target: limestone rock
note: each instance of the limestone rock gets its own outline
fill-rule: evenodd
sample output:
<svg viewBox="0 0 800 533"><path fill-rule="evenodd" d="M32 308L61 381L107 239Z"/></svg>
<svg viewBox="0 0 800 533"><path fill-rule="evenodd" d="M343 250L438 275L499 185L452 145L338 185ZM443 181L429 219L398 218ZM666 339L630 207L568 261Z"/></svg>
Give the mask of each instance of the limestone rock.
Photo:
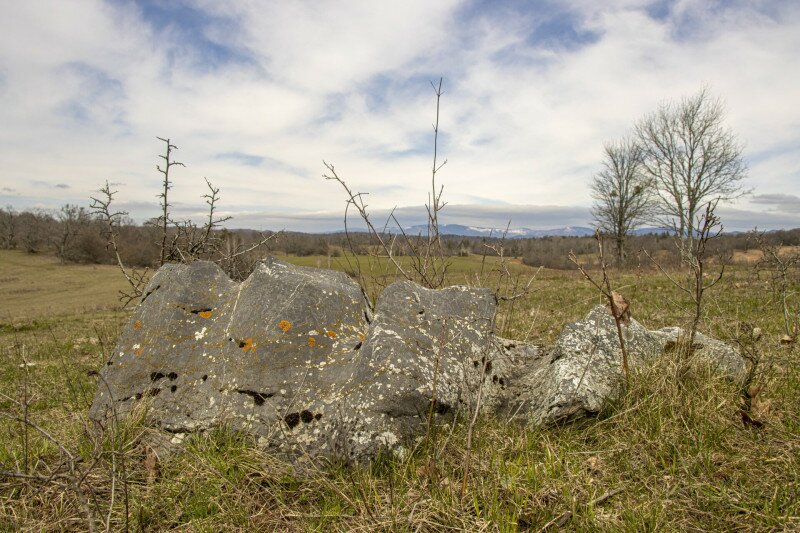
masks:
<svg viewBox="0 0 800 533"><path fill-rule="evenodd" d="M394 447L426 428L429 417L452 415L455 411L476 406L479 387L482 395L481 404L487 406L495 405L508 383L510 366L492 334L496 304L494 296L490 290L455 287L432 291L410 282L397 282L385 289L378 300L374 318L360 353L360 362L355 379L361 388L347 403L349 407L343 419L344 426L349 428L345 454L352 457L375 454L378 447Z"/></svg>
<svg viewBox="0 0 800 533"><path fill-rule="evenodd" d="M615 322L608 308L598 305L591 310L585 318L564 328L546 357L529 358L530 365L509 395L509 406L516 413L524 413L533 424L552 424L598 413L607 400L615 398L621 393L624 377L621 352ZM651 332L631 318L622 327L630 369L640 367L669 348L684 332L679 328L665 328ZM705 359L718 367L724 374L733 379L741 379L745 371L745 362L736 350L723 342L699 333L696 339L697 348L696 357Z"/></svg>
<svg viewBox="0 0 800 533"><path fill-rule="evenodd" d="M524 376L519 387L515 388L515 397L511 405L517 405L516 409L526 413L530 421L536 424L547 424L569 420L598 412L608 398L616 397L621 389L623 376L621 351L615 322L607 307L599 305L592 309L584 319L569 325L564 328L546 357L538 358ZM640 365L661 351L657 337L631 318L622 328L631 369Z"/></svg>
<svg viewBox="0 0 800 533"><path fill-rule="evenodd" d="M740 355L735 348L719 340L698 332L695 334L693 358L707 362L723 375L737 381L743 379L747 371L745 360ZM652 331L661 344L662 350L668 351L673 349L685 334L684 329L677 327L666 327L659 330Z"/></svg>
<svg viewBox="0 0 800 533"><path fill-rule="evenodd" d="M180 441L184 434L222 425L252 433L260 444L291 458L329 456L359 460L373 458L383 448L399 451L404 444L425 433L429 418L450 417L459 412L471 414L478 405L487 411L536 424L560 422L596 413L622 390L622 363L616 324L607 307L597 306L582 320L567 326L550 349L497 337L493 333L497 301L490 290L459 287L431 290L410 282L397 282L384 289L371 316L358 284L341 272L296 266L273 258L261 262L247 280L235 284L214 263L169 264L156 271L102 372L90 416L102 425L141 406L155 425L172 434L168 441ZM674 327L651 332L631 318L622 325L631 369L641 366L676 342L682 331ZM732 347L702 334L697 336L698 352L734 378L744 373L744 361Z"/></svg>
<svg viewBox="0 0 800 533"><path fill-rule="evenodd" d="M458 287L432 291L409 282L398 282L385 289L378 302L374 319L370 318L359 285L340 272L294 266L275 259L267 259L241 285L233 282L215 265L205 262L164 266L154 275L102 374L90 415L101 424L111 416L123 416L137 405L147 405L150 418L165 431L181 434L223 424L255 434L260 443L293 457L301 455L334 455L360 459L374 456L381 447L397 448L410 437L424 433L429 414L445 416L476 402L480 382L483 405L494 406L508 383L510 368L503 348L496 345L492 334L496 303L491 291Z"/></svg>
<svg viewBox="0 0 800 533"><path fill-rule="evenodd" d="M217 266L206 262L163 266L150 281L143 300L119 340L114 354L103 371L90 415L100 422L115 412L124 414L141 400L149 401L151 417L165 430L176 433L198 430L221 424L252 432L262 438L262 442L287 451L314 445L324 449L331 426L335 425L337 399L352 386L353 360L367 329L364 301L359 287L348 276L334 271L297 267L272 258L260 264L249 278L240 284L232 282Z"/></svg>

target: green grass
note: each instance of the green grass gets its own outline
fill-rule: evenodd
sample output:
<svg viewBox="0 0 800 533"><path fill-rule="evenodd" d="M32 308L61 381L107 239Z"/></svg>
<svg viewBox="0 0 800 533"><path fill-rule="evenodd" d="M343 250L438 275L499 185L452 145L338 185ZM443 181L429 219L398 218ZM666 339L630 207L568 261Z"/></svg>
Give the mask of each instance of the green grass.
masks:
<svg viewBox="0 0 800 533"><path fill-rule="evenodd" d="M12 310L0 333L0 413L15 416L27 383L31 419L79 457L78 467L89 473L83 482L101 530L111 502L112 465L117 475L109 529L122 530L126 518L120 471L124 459L128 496L128 516L132 530L231 531L395 531L440 530L538 531L551 521L577 531L682 531L686 530L765 531L800 530L800 355L796 346L780 347L781 318L769 287L742 268L732 270L709 295L703 329L726 338L743 322L763 328L762 350L776 358L762 397L764 428L744 427L739 416L739 390L700 367L694 368L682 389L673 383L673 362L666 357L633 378L628 394L612 404L597 418L557 428L535 428L488 417L479 420L464 497L460 497L467 453L465 420L438 426L431 440L419 442L406 458L383 457L369 466L309 463L296 468L259 449L249 438L223 428L191 437L172 455L161 452L142 416L132 418L98 440L86 422L86 410L97 386L92 372L102 365L127 314L113 308L121 275L109 268L92 277L90 267L60 265L48 259L0 251L1 277L31 292L12 292L0 284L5 310ZM578 272L542 270L534 282L532 294L502 308L497 326L506 336L550 343L566 323L576 320L600 299ZM85 530L88 524L73 490L59 478L44 483L0 476L0 530ZM614 272L615 285L632 300L634 317L652 328L686 323L688 302L667 280L651 271ZM0 469L21 469L24 462L21 425L0 418ZM502 280L491 260L480 277L481 257L454 258L450 280L492 287ZM63 462L56 445L30 430L28 451L29 469L43 475ZM156 477L148 482L148 445L162 453ZM288 259L309 266L327 266L326 256ZM512 272L530 276L536 271L515 262ZM47 287L64 292L47 304ZM331 267L347 270L346 262L333 259ZM94 285L95 297L85 297L86 284ZM611 492L612 496L600 503L590 503Z"/></svg>

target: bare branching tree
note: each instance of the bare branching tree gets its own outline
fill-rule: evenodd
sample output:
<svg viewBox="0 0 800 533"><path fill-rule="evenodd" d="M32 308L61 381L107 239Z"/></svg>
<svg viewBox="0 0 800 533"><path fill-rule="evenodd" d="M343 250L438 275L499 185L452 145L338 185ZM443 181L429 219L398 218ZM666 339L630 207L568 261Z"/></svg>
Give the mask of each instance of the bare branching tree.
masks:
<svg viewBox="0 0 800 533"><path fill-rule="evenodd" d="M406 279L416 281L429 288L439 288L444 285L449 262L439 229L439 214L447 203L442 201L443 186L437 184L437 174L448 161L439 162L438 153L439 113L442 90L442 78L437 84L431 83L436 95L436 117L433 127L434 134L433 145L433 161L431 175L431 191L426 205L427 217L427 235L409 235L392 212L382 226L372 220L365 199L367 193L357 192L351 189L343 178L338 175L333 164L323 161L328 172L322 177L340 183L346 194L345 227L359 280L363 287L364 278L358 254L349 235L348 214L351 207L357 210L359 216L366 225L367 231L373 241L373 245L369 249L370 258L377 260L376 264L380 265L380 260L387 261L394 268L398 275ZM401 261L398 257L400 247L408 261ZM389 231L390 223L394 227Z"/></svg>
<svg viewBox="0 0 800 533"><path fill-rule="evenodd" d="M712 200L723 201L734 199L747 193L742 183L748 171L742 157L742 146L732 131L724 125L725 109L720 100L712 96L706 88L692 96L684 98L678 103L668 102L661 105L656 112L646 116L635 125L635 132L643 151L642 170L645 176L653 180L658 195L656 221L666 227L673 228L681 237L682 245L688 252L699 230L695 223L705 204Z"/></svg>
<svg viewBox="0 0 800 533"><path fill-rule="evenodd" d="M800 252L794 251L782 252L782 247L780 243L772 244L767 241L763 232L754 231L753 236L758 247L763 254L756 266L757 271L766 271L770 276L770 282L774 293L778 300L784 323L784 336L781 342L788 343L794 342L797 332L797 323L800 317L793 316L790 302L794 296L792 277L800 265Z"/></svg>
<svg viewBox="0 0 800 533"><path fill-rule="evenodd" d="M17 227L17 216L18 214L12 206L8 205L5 209L0 208L0 248L5 249L15 249L17 242L17 237L16 233Z"/></svg>
<svg viewBox="0 0 800 533"><path fill-rule="evenodd" d="M156 165L157 171L163 175L163 191L157 196L160 197L162 213L158 219L158 223L162 230L162 238L160 246L160 265L163 265L168 259L171 254L167 244L168 236L168 227L170 223L169 212L168 192L172 187L169 174L172 166L185 166L183 163L172 160L172 151L177 150L177 146L171 144L170 139L157 137L158 140L163 141L166 145L166 150L165 155L158 155L165 161L163 169L160 165Z"/></svg>
<svg viewBox="0 0 800 533"><path fill-rule="evenodd" d="M84 227L90 222L90 215L84 208L73 204L65 204L55 216L59 224L58 233L53 236L57 254L62 264L66 262L69 256L71 246L83 227Z"/></svg>
<svg viewBox="0 0 800 533"><path fill-rule="evenodd" d="M688 368L688 364L695 347L695 340L704 312L704 294L722 279L726 266L725 259L721 260L717 272L710 272L708 244L721 234L723 227L718 216L714 213L719 200L715 200L707 203L703 214L697 217L690 226L697 229L695 238L689 241L690 247L686 248L685 241L675 236L681 253L681 260L688 268L689 272L684 282L678 280L668 272L645 250L645 254L672 283L689 297L691 301L691 315L688 332L684 336L678 346L679 378L683 376Z"/></svg>
<svg viewBox="0 0 800 533"><path fill-rule="evenodd" d="M126 305L141 296L148 280L147 269L141 271L126 266L123 262L118 244L118 232L120 221L129 214L123 211L113 211L112 206L114 196L119 191L112 191L107 181L105 185L99 191L99 197L92 197L90 206L94 215L104 224L107 246L113 254L118 266L130 286L130 292L120 291L120 300Z"/></svg>
<svg viewBox="0 0 800 533"><path fill-rule="evenodd" d="M635 140L627 138L617 142L609 143L604 146L603 168L595 174L590 186L594 202L592 213L598 229L612 237L615 243L618 263L622 263L625 257L625 242L629 233L644 222L651 215L653 191L651 182L640 173L642 162L642 148Z"/></svg>

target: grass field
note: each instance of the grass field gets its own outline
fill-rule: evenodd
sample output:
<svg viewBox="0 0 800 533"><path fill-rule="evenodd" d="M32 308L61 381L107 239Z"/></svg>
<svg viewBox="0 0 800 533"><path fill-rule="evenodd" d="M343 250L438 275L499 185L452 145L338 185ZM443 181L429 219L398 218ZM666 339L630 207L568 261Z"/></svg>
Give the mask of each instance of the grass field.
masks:
<svg viewBox="0 0 800 533"><path fill-rule="evenodd" d="M585 531L800 531L800 354L796 345L780 345L782 319L769 283L744 267L733 268L710 293L702 329L727 339L743 328L760 327L764 332L760 348L774 363L763 384L758 414L762 429L743 425L739 414L740 390L700 368L694 368L682 389L673 382L673 362L667 356L634 378L625 397L609 405L598 418L557 428L534 428L489 418L480 419L464 499L460 496L467 450L464 420L439 427L434 438L420 442L406 458L384 458L369 466L309 465L300 473L254 446L248 438L223 429L189 437L184 448L153 463L145 443L150 430L140 417L127 420L119 430L99 437L92 432L85 416L96 387L94 373L104 362L128 313L117 308L117 292L125 283L115 268L57 264L52 258L0 251L0 471L0 531L86 531L90 514L97 529L147 531L433 531L532 531L561 529ZM497 328L504 336L549 344L564 325L579 318L600 298L578 272L541 270L527 297L502 307ZM633 316L650 328L685 324L689 317L688 301L667 279L648 268L613 273L616 285L633 303ZM494 260L470 257L452 259L450 282L495 287L499 278ZM65 469L67 450L80 474L82 501ZM25 397L29 400L28 418L52 438L18 423ZM328 267L328 257L286 258L307 266ZM537 271L512 261L511 272L527 277ZM345 258L331 258L331 268L350 270Z"/></svg>

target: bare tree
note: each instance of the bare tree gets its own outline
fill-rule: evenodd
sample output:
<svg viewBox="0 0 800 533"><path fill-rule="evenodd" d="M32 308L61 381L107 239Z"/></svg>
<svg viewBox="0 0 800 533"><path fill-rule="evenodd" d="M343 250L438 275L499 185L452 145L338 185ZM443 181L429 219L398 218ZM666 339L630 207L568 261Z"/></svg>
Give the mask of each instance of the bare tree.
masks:
<svg viewBox="0 0 800 533"><path fill-rule="evenodd" d="M668 102L661 105L656 112L646 116L635 125L635 132L644 153L641 168L645 176L654 181L658 195L656 221L675 230L681 238L683 247L690 251L698 229L695 223L704 205L713 200L728 201L747 193L741 182L748 172L742 157L742 147L731 130L724 126L725 112L724 105L704 88L695 95L683 98L679 103Z"/></svg>
<svg viewBox="0 0 800 533"><path fill-rule="evenodd" d="M0 208L0 248L5 249L14 249L16 246L16 230L17 222L16 218L18 214L12 206L8 205L5 209Z"/></svg>
<svg viewBox="0 0 800 533"><path fill-rule="evenodd" d="M652 183L640 173L642 161L642 147L632 139L627 138L616 142L608 143L604 146L604 155L603 168L595 174L590 185L592 197L595 201L592 210L597 229L611 236L615 243L618 263L622 262L625 256L625 240L629 233L644 222L652 212Z"/></svg>
<svg viewBox="0 0 800 533"><path fill-rule="evenodd" d="M669 273L645 250L645 254L668 279L678 288L688 295L691 301L691 316L688 333L684 333L677 346L678 362L678 378L681 383L688 368L689 361L695 350L695 341L700 323L704 314L704 294L722 279L726 266L726 261L721 257L717 273L711 272L708 244L719 236L723 229L719 217L714 213L719 200L714 200L705 204L703 213L693 223L691 227L697 227L697 237L689 241L690 247L680 245L682 241L676 236L676 243L680 248L682 262L690 269L685 282L678 281Z"/></svg>
<svg viewBox="0 0 800 533"><path fill-rule="evenodd" d="M439 171L448 161L439 161L438 143L440 108L443 81L440 77L438 84L431 82L436 98L436 118L432 125L434 134L433 143L433 161L431 169L431 192L425 206L427 213L427 234L414 236L407 233L395 216L393 208L383 226L377 225L371 218L365 198L368 193L354 192L337 173L333 164L323 161L329 173L323 174L323 178L340 183L347 196L344 220L345 231L356 266L358 280L364 290L364 280L357 252L348 229L348 217L350 206L354 208L367 227L367 232L372 240L372 250L368 255L380 265L380 260L386 259L400 276L406 279L416 281L429 288L441 288L445 283L450 260L445 253L442 237L439 231L439 214L446 204L442 199L443 186L438 184L436 179ZM398 255L408 255L408 261L398 260ZM390 224L394 224L394 231L388 230Z"/></svg>
<svg viewBox="0 0 800 533"><path fill-rule="evenodd" d="M73 245L80 232L90 221L90 216L86 209L73 204L64 204L56 215L58 223L58 233L53 236L57 254L62 264L70 258Z"/></svg>
<svg viewBox="0 0 800 533"><path fill-rule="evenodd" d="M163 265L174 251L168 252L167 250L168 226L170 223L169 213L168 192L172 187L169 174L171 166L185 166L183 163L172 160L172 151L177 150L177 146L171 144L170 139L157 137L157 139L163 141L166 145L166 154L158 156L166 161L163 170L160 165L156 166L158 172L163 175L163 191L158 196L161 200L162 215L159 217L158 222L162 229L162 238L160 246L160 265Z"/></svg>

